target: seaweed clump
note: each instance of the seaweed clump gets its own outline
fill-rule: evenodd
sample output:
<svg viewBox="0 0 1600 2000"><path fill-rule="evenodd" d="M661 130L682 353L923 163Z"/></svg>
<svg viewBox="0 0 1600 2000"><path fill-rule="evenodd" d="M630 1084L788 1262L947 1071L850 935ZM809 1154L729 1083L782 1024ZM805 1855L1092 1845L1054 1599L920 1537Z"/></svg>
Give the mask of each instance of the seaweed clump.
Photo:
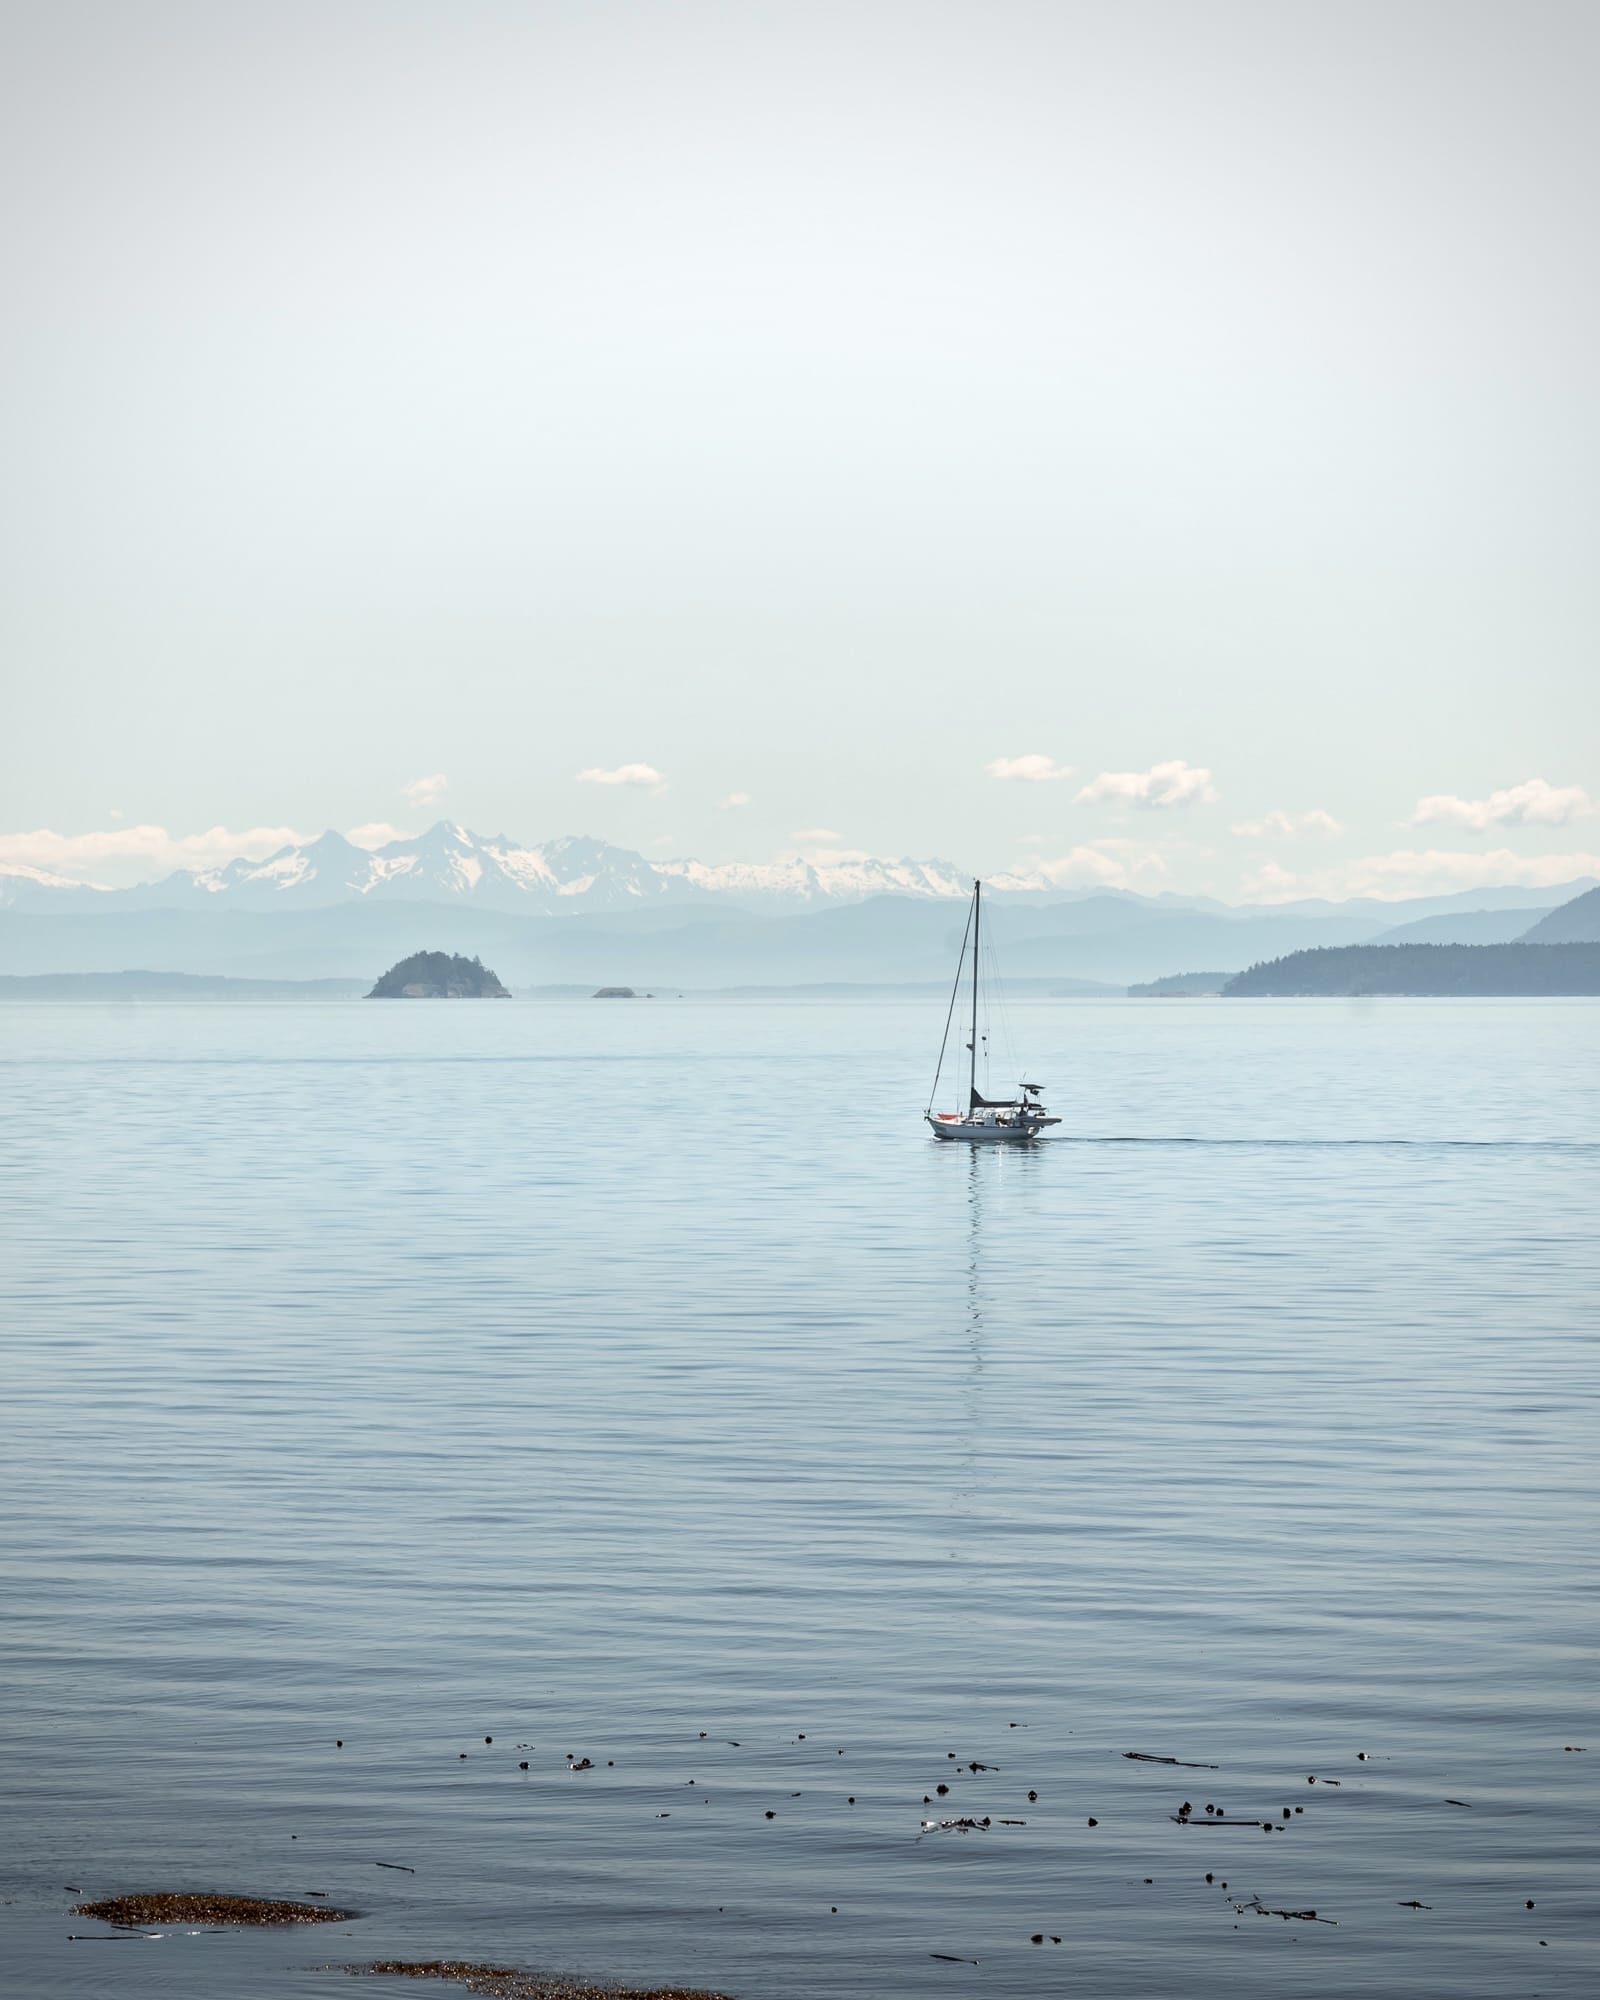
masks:
<svg viewBox="0 0 1600 2000"><path fill-rule="evenodd" d="M187 1922L218 1925L278 1925L346 1921L358 1913L323 1905L222 1894L162 1892L119 1896L73 1906L76 1913L126 1928Z"/></svg>
<svg viewBox="0 0 1600 2000"><path fill-rule="evenodd" d="M348 1966L344 1969L357 1976L381 1976L444 1980L458 1983L485 2000L729 2000L729 1996L692 1989L672 1988L626 1989L597 1985L557 1975L531 1974L518 1969L453 1960L413 1961L390 1960Z"/></svg>

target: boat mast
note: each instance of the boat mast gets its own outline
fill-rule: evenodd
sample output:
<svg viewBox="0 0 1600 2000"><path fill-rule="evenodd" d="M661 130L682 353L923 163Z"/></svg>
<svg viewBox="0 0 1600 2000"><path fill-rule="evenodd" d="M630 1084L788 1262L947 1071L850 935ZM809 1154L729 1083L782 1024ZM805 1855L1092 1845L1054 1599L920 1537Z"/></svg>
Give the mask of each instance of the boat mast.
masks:
<svg viewBox="0 0 1600 2000"><path fill-rule="evenodd" d="M971 1025L969 1084L969 1116L976 1099L976 1063L977 1047L979 959L981 920L981 879L974 879L973 928L972 1027Z"/></svg>

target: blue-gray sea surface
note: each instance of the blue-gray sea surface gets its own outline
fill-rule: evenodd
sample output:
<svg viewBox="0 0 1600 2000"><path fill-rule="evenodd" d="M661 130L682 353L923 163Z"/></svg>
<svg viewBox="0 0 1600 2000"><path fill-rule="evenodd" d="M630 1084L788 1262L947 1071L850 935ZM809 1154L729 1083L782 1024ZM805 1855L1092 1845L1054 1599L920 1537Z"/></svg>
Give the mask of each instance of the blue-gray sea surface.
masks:
<svg viewBox="0 0 1600 2000"><path fill-rule="evenodd" d="M936 1144L919 1121L942 1006L658 1001L630 1005L9 1007L0 1012L5 1689L1 1705L0 1950L18 1995L333 2000L351 1960L453 1956L772 2000L891 2000L891 1996L1574 1996L1599 1990L1595 1224L1600 1212L1600 1007L1591 1001L1027 1003L1012 1022L1064 1123L1050 1142L1007 1153ZM127 1937L69 1911L87 1895L192 1888L334 1899L360 1920L291 1932Z"/></svg>

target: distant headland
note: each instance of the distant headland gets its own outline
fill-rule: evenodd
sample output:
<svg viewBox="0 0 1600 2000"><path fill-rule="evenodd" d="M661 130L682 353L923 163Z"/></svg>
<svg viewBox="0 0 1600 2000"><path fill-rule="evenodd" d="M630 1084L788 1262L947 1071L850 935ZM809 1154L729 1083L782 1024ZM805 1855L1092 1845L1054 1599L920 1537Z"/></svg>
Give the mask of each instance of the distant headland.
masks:
<svg viewBox="0 0 1600 2000"><path fill-rule="evenodd" d="M401 960L383 974L365 998L507 998L512 997L495 973L484 966L476 956L471 958L434 951L422 951Z"/></svg>
<svg viewBox="0 0 1600 2000"><path fill-rule="evenodd" d="M1593 887L1522 926L1523 910L1474 912L1397 927L1373 940L1309 947L1257 961L1234 976L1216 973L1177 974L1127 988L1133 998L1219 993L1224 997L1290 996L1543 997L1600 995L1600 889ZM1499 928L1503 922L1517 926L1511 936L1482 935L1485 927ZM1440 927L1464 926L1468 935L1436 935Z"/></svg>
<svg viewBox="0 0 1600 2000"><path fill-rule="evenodd" d="M1571 996L1600 994L1600 944L1584 942L1539 943L1518 942L1499 945L1412 944L1312 949L1253 966L1223 987L1224 997L1292 996Z"/></svg>

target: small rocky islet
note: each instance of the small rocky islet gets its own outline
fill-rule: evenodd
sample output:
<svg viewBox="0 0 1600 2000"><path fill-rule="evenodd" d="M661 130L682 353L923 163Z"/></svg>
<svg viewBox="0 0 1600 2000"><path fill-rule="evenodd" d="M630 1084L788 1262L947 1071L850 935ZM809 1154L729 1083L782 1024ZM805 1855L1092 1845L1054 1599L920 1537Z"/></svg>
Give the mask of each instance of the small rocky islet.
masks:
<svg viewBox="0 0 1600 2000"><path fill-rule="evenodd" d="M419 951L389 967L365 997L369 999L421 999L508 998L512 997L497 975L478 959L437 951Z"/></svg>

